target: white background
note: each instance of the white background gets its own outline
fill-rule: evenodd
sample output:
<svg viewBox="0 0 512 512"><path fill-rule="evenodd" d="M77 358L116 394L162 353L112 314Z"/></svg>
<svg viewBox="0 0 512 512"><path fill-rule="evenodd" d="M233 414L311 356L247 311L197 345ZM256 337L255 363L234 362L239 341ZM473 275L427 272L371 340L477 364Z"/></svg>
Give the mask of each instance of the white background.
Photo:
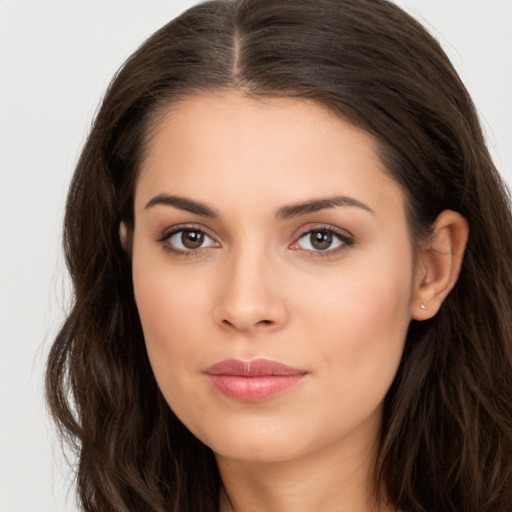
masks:
<svg viewBox="0 0 512 512"><path fill-rule="evenodd" d="M60 246L60 232L66 191L76 159L101 96L114 72L135 48L156 29L195 2L191 0L0 0L0 439L0 512L75 512L70 470L63 459L44 406L42 396L42 369L51 341L63 317L69 292ZM512 184L512 99L512 0L398 0L399 4L421 19L439 39L462 76L478 108L495 161L508 181Z"/></svg>

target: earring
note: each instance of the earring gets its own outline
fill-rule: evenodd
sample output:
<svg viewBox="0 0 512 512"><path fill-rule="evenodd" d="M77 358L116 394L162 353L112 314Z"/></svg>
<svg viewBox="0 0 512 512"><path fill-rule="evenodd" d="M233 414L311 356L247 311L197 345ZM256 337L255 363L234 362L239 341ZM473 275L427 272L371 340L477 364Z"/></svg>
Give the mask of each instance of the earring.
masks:
<svg viewBox="0 0 512 512"><path fill-rule="evenodd" d="M422 310L426 310L427 309L425 305L422 303L420 306L420 307Z"/></svg>

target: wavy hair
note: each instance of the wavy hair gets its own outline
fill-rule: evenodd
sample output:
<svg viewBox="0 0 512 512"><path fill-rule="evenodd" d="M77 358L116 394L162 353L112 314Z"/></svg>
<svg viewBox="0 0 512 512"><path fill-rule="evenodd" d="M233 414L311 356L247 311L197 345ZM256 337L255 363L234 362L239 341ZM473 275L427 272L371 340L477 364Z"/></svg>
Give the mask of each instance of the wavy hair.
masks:
<svg viewBox="0 0 512 512"><path fill-rule="evenodd" d="M472 101L440 45L419 23L387 0L214 0L193 7L155 33L126 61L109 86L76 168L67 199L64 233L65 254L74 289L73 306L50 351L46 377L47 401L62 435L78 453L77 486L81 505L86 512L217 511L221 481L212 451L195 438L172 413L159 390L149 363L133 294L130 260L119 241L120 221L133 226L134 182L152 130L168 106L186 96L213 90L236 89L251 97L295 97L313 100L376 137L385 168L404 191L412 240L427 236L437 215L447 208L461 213L469 221L470 237L458 282L434 319L411 323L401 364L386 398L374 480L376 489L401 512L503 512L512 510L512 220L507 192L490 158Z"/></svg>

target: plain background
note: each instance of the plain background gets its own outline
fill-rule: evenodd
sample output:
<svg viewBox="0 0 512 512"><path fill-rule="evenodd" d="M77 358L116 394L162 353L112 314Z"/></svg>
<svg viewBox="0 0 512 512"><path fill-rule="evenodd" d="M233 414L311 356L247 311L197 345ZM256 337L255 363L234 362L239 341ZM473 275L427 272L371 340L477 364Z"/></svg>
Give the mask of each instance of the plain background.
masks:
<svg viewBox="0 0 512 512"><path fill-rule="evenodd" d="M64 459L44 406L42 395L43 366L51 341L65 313L69 296L69 287L60 248L60 233L66 190L79 152L100 99L113 73L136 47L155 30L196 1L190 0L0 0L0 384L0 512L69 512L77 510L73 497L72 473ZM478 108L495 162L508 181L512 184L512 99L512 0L398 0L399 4L421 20L438 38L459 71Z"/></svg>

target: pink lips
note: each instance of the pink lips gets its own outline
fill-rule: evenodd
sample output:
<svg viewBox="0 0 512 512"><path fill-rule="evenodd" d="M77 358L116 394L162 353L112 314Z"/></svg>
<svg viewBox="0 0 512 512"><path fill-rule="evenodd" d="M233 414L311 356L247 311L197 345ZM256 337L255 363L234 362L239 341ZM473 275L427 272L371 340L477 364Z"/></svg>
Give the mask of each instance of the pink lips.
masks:
<svg viewBox="0 0 512 512"><path fill-rule="evenodd" d="M234 359L228 359L220 362L208 368L204 372L214 387L227 397L243 401L260 401L265 400L295 385L304 378L307 372L277 362L264 359L245 361Z"/></svg>

